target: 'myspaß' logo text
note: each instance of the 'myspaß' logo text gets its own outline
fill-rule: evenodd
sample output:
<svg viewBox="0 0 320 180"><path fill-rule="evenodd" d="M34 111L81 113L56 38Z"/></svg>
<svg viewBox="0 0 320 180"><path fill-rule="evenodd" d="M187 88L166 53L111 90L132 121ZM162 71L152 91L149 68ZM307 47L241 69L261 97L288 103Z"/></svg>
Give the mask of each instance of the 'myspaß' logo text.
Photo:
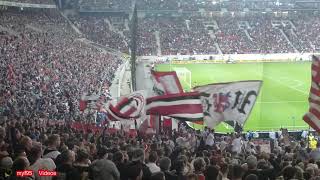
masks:
<svg viewBox="0 0 320 180"><path fill-rule="evenodd" d="M16 171L16 176L19 177L33 176L33 171L31 170L22 170L20 171Z"/></svg>

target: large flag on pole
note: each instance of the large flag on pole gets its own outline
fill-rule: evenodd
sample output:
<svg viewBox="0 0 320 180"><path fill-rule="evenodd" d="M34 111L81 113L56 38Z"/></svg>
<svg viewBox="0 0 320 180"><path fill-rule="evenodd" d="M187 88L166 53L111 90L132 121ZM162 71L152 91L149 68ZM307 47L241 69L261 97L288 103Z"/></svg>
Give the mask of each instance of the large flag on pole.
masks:
<svg viewBox="0 0 320 180"><path fill-rule="evenodd" d="M183 89L182 87L175 71L169 72L161 72L151 71L152 76L154 81L154 89L153 87L154 93L155 91L157 95L162 95L166 94L166 95L170 94L174 94L183 93Z"/></svg>
<svg viewBox="0 0 320 180"><path fill-rule="evenodd" d="M204 117L205 122L208 127L213 128L217 126L220 122L227 121L234 121L238 122L242 126L243 126L251 112L259 93L262 83L262 81L240 81L238 82L234 82L214 84L204 86L196 87L194 90L200 93L202 102Z"/></svg>
<svg viewBox="0 0 320 180"><path fill-rule="evenodd" d="M144 91L136 91L138 92L134 92L127 96L121 97L119 99L108 102L110 103L101 111L107 111L109 118L115 120L124 121L137 118L144 115L145 111L145 98L146 96Z"/></svg>
<svg viewBox="0 0 320 180"><path fill-rule="evenodd" d="M167 95L158 96L152 97L147 99L147 103L146 108L147 114L159 115L172 117L179 120L196 121L201 120L203 117L202 102L201 104L200 94L196 92L192 92L190 93L183 93Z"/></svg>
<svg viewBox="0 0 320 180"><path fill-rule="evenodd" d="M305 122L311 126L312 128L318 132L320 132L320 61L319 57L315 56L312 57L313 61L311 69L312 73L312 79L310 91L309 100L309 112L305 114L303 118Z"/></svg>

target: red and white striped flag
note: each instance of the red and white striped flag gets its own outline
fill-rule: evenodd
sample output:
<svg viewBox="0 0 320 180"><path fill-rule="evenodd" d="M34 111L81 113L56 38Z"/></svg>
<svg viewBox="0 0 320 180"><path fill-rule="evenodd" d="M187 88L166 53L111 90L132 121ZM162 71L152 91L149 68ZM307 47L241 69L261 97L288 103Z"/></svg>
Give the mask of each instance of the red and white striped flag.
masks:
<svg viewBox="0 0 320 180"><path fill-rule="evenodd" d="M312 57L313 61L311 70L312 72L312 79L310 91L309 100L309 112L305 114L303 118L305 122L311 126L312 128L318 132L320 132L320 61L319 57L315 56Z"/></svg>
<svg viewBox="0 0 320 180"><path fill-rule="evenodd" d="M114 100L109 102L109 103L105 109L105 111L107 111L109 118L112 119L122 121L138 118L144 113L145 101L145 92L143 91L138 91L133 93L127 96L123 97L122 97L118 100Z"/></svg>
<svg viewBox="0 0 320 180"><path fill-rule="evenodd" d="M153 77L154 83L154 85L153 89L157 96L158 95L162 95L166 94L166 95L170 94L174 94L183 93L183 89L177 75L175 71L169 72L161 72L151 71L151 73Z"/></svg>
<svg viewBox="0 0 320 180"><path fill-rule="evenodd" d="M190 121L197 121L203 118L203 114L202 105L200 98L200 94L196 92L193 92L189 93L183 93L167 95L158 96L152 97L147 99L147 103L146 110L147 114L151 114L172 117L176 119Z"/></svg>

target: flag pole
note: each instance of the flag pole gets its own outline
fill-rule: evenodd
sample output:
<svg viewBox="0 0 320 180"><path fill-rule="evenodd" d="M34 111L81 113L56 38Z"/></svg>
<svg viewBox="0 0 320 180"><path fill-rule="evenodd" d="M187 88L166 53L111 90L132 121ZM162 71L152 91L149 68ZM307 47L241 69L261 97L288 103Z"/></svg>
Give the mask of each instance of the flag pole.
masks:
<svg viewBox="0 0 320 180"><path fill-rule="evenodd" d="M310 147L310 128L311 130L310 124L308 130L307 143L307 148L309 151Z"/></svg>

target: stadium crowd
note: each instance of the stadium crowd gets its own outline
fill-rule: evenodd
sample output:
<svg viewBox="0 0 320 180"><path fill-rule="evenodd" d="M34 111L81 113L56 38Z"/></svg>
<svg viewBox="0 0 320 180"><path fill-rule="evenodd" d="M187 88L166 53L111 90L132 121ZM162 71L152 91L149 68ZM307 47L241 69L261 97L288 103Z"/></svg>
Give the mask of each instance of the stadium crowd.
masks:
<svg viewBox="0 0 320 180"><path fill-rule="evenodd" d="M320 160L320 142L313 151L309 149L306 140L302 138L300 142L295 139L290 139L280 133L271 140L271 152L265 152L259 144L253 143L254 137L249 133L245 135L238 134L220 135L215 134L212 130L206 129L202 132L189 129L181 124L178 131L174 131L165 135L139 135L135 137L128 136L123 130L111 134L104 130L99 132L85 131L74 129L67 123L51 125L35 120L11 120L1 122L0 133L1 146L0 157L0 178L14 180L37 179L92 180L215 180L261 180L286 179L315 180L320 178L319 164ZM32 170L34 173L32 177L17 177L17 171ZM43 177L38 174L38 170L45 170L58 173L53 177Z"/></svg>
<svg viewBox="0 0 320 180"><path fill-rule="evenodd" d="M22 3L39 4L48 4L52 5L55 4L54 0L12 0L10 1Z"/></svg>
<svg viewBox="0 0 320 180"><path fill-rule="evenodd" d="M120 51L128 53L128 46L125 41L124 43L124 38L118 33L113 31L110 27L105 18L91 17L73 17L75 18L71 18L71 19L81 32L85 34L87 38L100 44Z"/></svg>
<svg viewBox="0 0 320 180"><path fill-rule="evenodd" d="M120 58L83 42L83 37L75 32L57 10L23 10L10 8L1 13L0 26L0 179L17 180L35 179L40 180L87 180L200 180L239 180L298 179L315 180L320 179L320 142L313 148L304 137L300 140L280 134L271 138L270 152L264 152L260 145L253 143L254 138L250 135L233 134L218 136L213 130L195 131L181 125L178 131L151 136L138 133L137 137L130 136L122 130L111 134L105 130L101 131L81 130L71 126L71 121L83 118L79 110L79 98L85 93L96 93L109 86L117 68L121 63ZM223 53L267 53L290 52L295 50L286 40L280 28L286 33L293 33L288 37L296 47L295 41L299 41L299 50L307 51L316 49L319 44L318 30L320 21L314 22L294 20L292 24L281 27L274 27L270 19L247 19L245 25L235 25L238 20L231 18L224 21L218 20L218 30L208 30L201 18L195 17L185 19L161 17L140 22L139 34L141 38L138 49L139 54L153 54L157 52L156 31L159 31L162 54L190 54L217 53L218 49L215 45L215 37ZM128 51L129 32L117 33L112 30L106 19L89 17L75 17L72 21L88 38L124 52ZM41 177L37 170L46 170L59 172L56 177ZM35 174L31 177L19 177L17 172L31 169ZM163 0L163 8L171 9Z"/></svg>
<svg viewBox="0 0 320 180"><path fill-rule="evenodd" d="M164 55L175 55L179 54L183 55L188 54L192 55L197 54L216 54L220 53L227 54L277 53L314 52L319 50L319 37L317 33L319 27L318 18L308 16L301 19L276 19L271 17L259 16L239 18L228 16L220 18L205 18L194 16L184 18L178 17L148 17L139 19L138 32L138 55L157 55L159 50ZM104 18L90 17L71 17L72 20L86 36L88 38L94 41L112 48L125 52L129 52L130 38L130 31L124 28L125 24L119 26L119 24L113 26L111 21ZM157 41L157 35L159 38L159 45Z"/></svg>
<svg viewBox="0 0 320 180"><path fill-rule="evenodd" d="M119 58L104 52L81 42L65 20L55 11L38 12L30 11L9 10L1 15L0 23L3 28L7 28L7 31L1 31L0 39L1 85L1 115L7 117L15 117L31 119L41 117L46 117L50 119L63 120L70 118L69 114L72 114L72 118L80 118L79 105L79 97L86 93L97 93L104 86L109 86L116 70L121 62Z"/></svg>

